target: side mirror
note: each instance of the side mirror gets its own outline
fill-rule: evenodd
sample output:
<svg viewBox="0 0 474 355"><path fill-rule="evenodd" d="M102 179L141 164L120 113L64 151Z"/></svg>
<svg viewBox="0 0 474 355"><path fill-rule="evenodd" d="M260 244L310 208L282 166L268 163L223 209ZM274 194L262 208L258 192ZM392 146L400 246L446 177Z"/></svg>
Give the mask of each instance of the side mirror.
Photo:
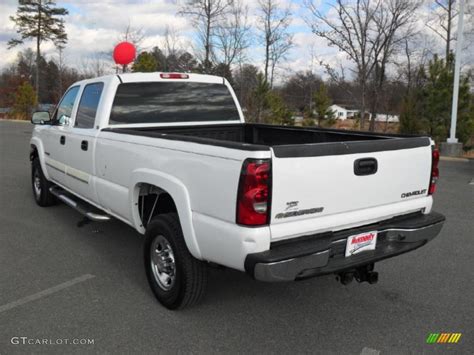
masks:
<svg viewBox="0 0 474 355"><path fill-rule="evenodd" d="M31 123L36 124L34 125L38 124L43 125L41 124L49 123L51 119L48 111L36 111L38 112L34 112L31 119Z"/></svg>

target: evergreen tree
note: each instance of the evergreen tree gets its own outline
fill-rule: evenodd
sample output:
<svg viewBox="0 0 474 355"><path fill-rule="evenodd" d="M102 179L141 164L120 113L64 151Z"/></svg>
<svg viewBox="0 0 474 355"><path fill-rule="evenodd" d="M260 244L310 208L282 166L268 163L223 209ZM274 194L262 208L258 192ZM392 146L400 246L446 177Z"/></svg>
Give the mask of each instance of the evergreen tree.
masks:
<svg viewBox="0 0 474 355"><path fill-rule="evenodd" d="M427 123L425 115L425 100L426 72L424 67L421 66L415 71L413 81L407 88L407 91L401 104L400 123L399 129L401 134L417 134L425 131L424 127Z"/></svg>
<svg viewBox="0 0 474 355"><path fill-rule="evenodd" d="M267 101L270 112L269 113L270 115L265 119L266 123L276 124L283 125L294 125L294 120L292 117L292 112L288 108L284 102L281 96L272 91L267 94L266 102Z"/></svg>
<svg viewBox="0 0 474 355"><path fill-rule="evenodd" d="M322 82L320 86L316 92L314 96L315 109L317 117L318 122L318 126L321 126L321 121L326 118L327 119L332 119L334 115L333 111L330 108L331 104L331 100L328 95L326 86Z"/></svg>
<svg viewBox="0 0 474 355"><path fill-rule="evenodd" d="M135 61L132 66L132 71L135 72L153 72L157 71L158 65L156 58L151 54L145 51L141 53L140 53Z"/></svg>
<svg viewBox="0 0 474 355"><path fill-rule="evenodd" d="M65 16L69 12L64 8L56 7L55 1L47 0L20 0L18 8L15 16L9 17L15 24L17 29L17 33L21 35L20 39L11 39L8 43L9 48L22 44L25 40L32 39L36 39L36 75L35 79L36 95L38 95L39 90L39 74L41 51L40 53L41 42L52 41L57 45L64 45L67 41L67 35L64 28L64 20L59 16ZM36 96L36 101L38 101L38 96Z"/></svg>
<svg viewBox="0 0 474 355"><path fill-rule="evenodd" d="M13 108L13 114L18 115L21 119L25 120L29 119L33 108L37 103L36 98L36 94L31 84L25 81L18 88L15 95L15 102Z"/></svg>
<svg viewBox="0 0 474 355"><path fill-rule="evenodd" d="M436 55L429 63L426 71L421 67L415 77L416 84L408 90L407 94L402 104L402 110L400 118L400 132L405 133L424 133L432 136L436 143L446 141L449 133L451 120L452 96L454 73L451 63L454 58L449 58L447 62ZM456 135L461 142L466 143L470 138L474 132L474 114L473 101L474 97L469 89L469 77L465 76L460 79L458 109L457 130Z"/></svg>
<svg viewBox="0 0 474 355"><path fill-rule="evenodd" d="M427 131L438 143L446 140L448 136L451 122L452 97L453 89L454 69L450 62L454 60L450 57L447 63L436 55L429 63L428 69L427 82L425 93L425 107L426 119L428 124ZM473 119L470 108L472 101L469 89L469 81L467 76L460 79L458 104L457 135L464 144L473 132L471 128Z"/></svg>

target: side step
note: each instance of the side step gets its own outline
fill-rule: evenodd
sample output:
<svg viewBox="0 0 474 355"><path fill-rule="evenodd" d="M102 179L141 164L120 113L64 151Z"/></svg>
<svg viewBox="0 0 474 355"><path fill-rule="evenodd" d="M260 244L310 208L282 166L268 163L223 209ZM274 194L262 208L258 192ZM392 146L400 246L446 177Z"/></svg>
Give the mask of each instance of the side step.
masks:
<svg viewBox="0 0 474 355"><path fill-rule="evenodd" d="M76 210L89 220L99 222L108 221L112 218L108 215L104 214L100 210L86 202L81 200L77 197L57 186L53 186L48 190L61 201L68 205Z"/></svg>

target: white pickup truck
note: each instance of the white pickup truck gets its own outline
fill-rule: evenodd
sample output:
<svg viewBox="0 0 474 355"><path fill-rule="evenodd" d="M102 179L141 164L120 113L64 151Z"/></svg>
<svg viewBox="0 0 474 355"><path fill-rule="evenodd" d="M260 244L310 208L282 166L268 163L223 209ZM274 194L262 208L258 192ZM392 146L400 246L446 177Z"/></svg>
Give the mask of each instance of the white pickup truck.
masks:
<svg viewBox="0 0 474 355"><path fill-rule="evenodd" d="M75 208L91 221L108 221L112 216L130 225L145 236L144 259L146 272L151 289L162 304L171 309L192 305L201 299L205 290L208 266L219 265L243 271L260 281L288 281L326 274L336 274L344 285L353 280L376 283L378 275L374 270L374 263L421 247L439 233L445 217L432 211L433 195L438 174L438 153L429 137L392 135L303 127L290 127L245 123L242 111L230 84L223 77L176 73L134 73L106 76L79 82L68 88L51 118L48 112L34 112L32 122L36 124L31 140L32 184L34 197L39 206L48 206L59 200Z"/></svg>

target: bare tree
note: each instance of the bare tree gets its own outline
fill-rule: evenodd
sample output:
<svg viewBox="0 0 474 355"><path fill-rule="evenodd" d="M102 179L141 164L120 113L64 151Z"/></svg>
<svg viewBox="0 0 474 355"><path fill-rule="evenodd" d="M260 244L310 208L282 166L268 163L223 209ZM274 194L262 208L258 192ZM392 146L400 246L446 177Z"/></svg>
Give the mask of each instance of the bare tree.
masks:
<svg viewBox="0 0 474 355"><path fill-rule="evenodd" d="M275 67L279 61L285 56L292 45L292 35L287 31L291 23L291 12L290 7L282 8L277 0L258 0L258 16L259 24L257 27L260 33L260 37L265 49L264 68L264 80L268 83L270 76L273 83L273 75Z"/></svg>
<svg viewBox="0 0 474 355"><path fill-rule="evenodd" d="M142 51L142 44L145 38L145 31L141 28L137 28L133 27L130 21L129 21L127 26L125 27L123 32L119 35L119 41L124 41L129 42L133 44L138 54ZM93 72L100 72L103 70L99 70L100 65L101 66L99 58L93 60L96 66L99 65ZM127 72L128 65L122 65L122 72Z"/></svg>
<svg viewBox="0 0 474 355"><path fill-rule="evenodd" d="M142 27L137 28L133 27L130 21L129 21L123 32L120 36L119 40L122 41L126 41L132 43L135 47L138 53L142 50L142 44L145 38L145 33Z"/></svg>
<svg viewBox="0 0 474 355"><path fill-rule="evenodd" d="M203 62L204 72L208 73L211 70L212 64L211 60L213 55L215 35L215 29L221 19L225 16L233 0L187 0L181 9L179 13L190 18L198 31L200 43L204 49L204 57Z"/></svg>
<svg viewBox="0 0 474 355"><path fill-rule="evenodd" d="M64 52L65 46L60 44L60 45L55 46L58 51L58 57L56 62L58 67L59 75L58 90L60 95L62 95L63 91L63 76L65 68Z"/></svg>
<svg viewBox="0 0 474 355"><path fill-rule="evenodd" d="M105 52L97 52L87 57L82 59L80 63L80 71L83 76L87 78L99 77L111 73L113 68L110 61L108 60L109 54Z"/></svg>
<svg viewBox="0 0 474 355"><path fill-rule="evenodd" d="M179 33L175 28L168 25L167 25L165 29L164 36L164 47L165 53L167 56L174 55L172 56L177 56L181 50Z"/></svg>
<svg viewBox="0 0 474 355"><path fill-rule="evenodd" d="M445 56L446 60L448 60L451 48L451 43L454 39L452 28L454 19L458 14L455 4L456 0L434 0L432 9L431 13L435 16L431 20L426 23L426 26L442 39L445 44Z"/></svg>
<svg viewBox="0 0 474 355"><path fill-rule="evenodd" d="M453 42L457 39L456 27L457 23L458 9L457 9L459 1L453 0L429 0L429 6L430 14L434 15L426 22L426 26L431 30L443 41L445 49L445 57L448 63ZM467 0L465 0L465 16L464 21L465 25L464 32L465 39L464 43L463 50L469 49L473 44L474 38L474 2ZM466 59L470 60L473 55L468 55Z"/></svg>
<svg viewBox="0 0 474 355"><path fill-rule="evenodd" d="M230 5L228 14L216 27L216 44L215 46L218 52L217 56L219 61L229 68L234 62L243 58L244 52L250 45L249 36L250 30L251 28L248 21L248 17L249 7L243 4L242 0L236 0Z"/></svg>
<svg viewBox="0 0 474 355"><path fill-rule="evenodd" d="M329 45L335 47L346 54L349 59L355 64L356 79L360 89L360 110L361 114L360 127L364 128L368 91L369 80L373 78L376 84L374 90L380 89L385 79L386 73L386 66L396 47L401 43L401 39L410 33L409 29L414 11L419 5L418 1L402 0L358 0L351 2L344 0L336 0L335 4L330 6L330 15L321 12L315 0L306 0L305 4L310 14L307 23L311 26L313 33L327 41ZM371 123L371 129L373 129L373 119Z"/></svg>
<svg viewBox="0 0 474 355"><path fill-rule="evenodd" d="M386 80L387 65L390 59L397 50L403 49L404 41L408 39L414 34L414 30L413 26L416 19L413 15L419 6L421 2L410 0L386 0L378 9L374 17L374 24L375 36L369 39L370 43L374 48L374 64L373 79L371 99L371 118L369 130L373 131L375 127L375 120L378 107L380 94L382 93L384 84Z"/></svg>
<svg viewBox="0 0 474 355"><path fill-rule="evenodd" d="M360 126L364 127L365 114L366 110L367 84L370 75L373 68L375 55L373 46L369 44L369 36L376 12L380 6L381 0L374 2L370 0L357 0L354 5L342 0L336 0L335 4L330 6L330 11L334 11L334 16L327 16L320 11L315 0L306 0L305 4L310 14L310 18L306 20L314 34L327 40L328 44L337 48L341 51L346 53L349 59L355 63L356 69L357 81L360 87L361 100L360 101L360 109L361 115Z"/></svg>
<svg viewBox="0 0 474 355"><path fill-rule="evenodd" d="M280 63L282 59L286 59L287 55L289 51L293 46L292 36L289 35L286 40L276 42L271 46L270 51L270 61L271 65L270 70L270 87L273 88L275 69L278 63Z"/></svg>

